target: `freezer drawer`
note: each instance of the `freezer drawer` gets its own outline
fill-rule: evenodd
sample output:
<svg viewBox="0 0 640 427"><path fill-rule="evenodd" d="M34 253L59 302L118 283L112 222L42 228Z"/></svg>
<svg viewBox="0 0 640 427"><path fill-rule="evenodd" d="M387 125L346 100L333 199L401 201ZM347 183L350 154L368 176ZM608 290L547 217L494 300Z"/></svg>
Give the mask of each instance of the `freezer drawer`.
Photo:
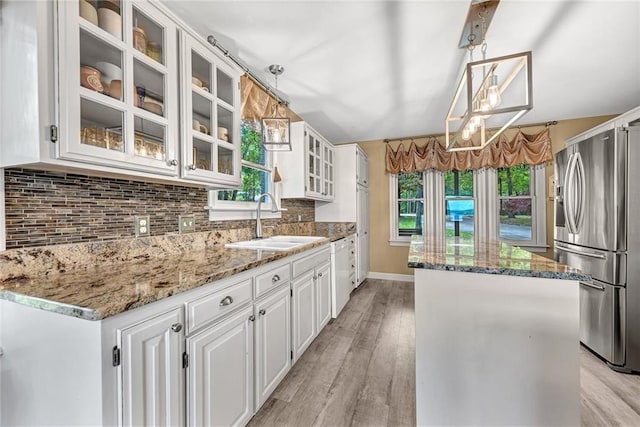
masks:
<svg viewBox="0 0 640 427"><path fill-rule="evenodd" d="M623 253L616 253L592 249L556 241L554 250L555 260L559 262L581 270L595 279L619 286L625 286L626 282L626 263L627 255Z"/></svg>
<svg viewBox="0 0 640 427"><path fill-rule="evenodd" d="M581 342L611 363L617 365L625 365L625 308L626 304L625 295L626 290L622 287L612 286L595 280L591 283L580 283L580 338Z"/></svg>

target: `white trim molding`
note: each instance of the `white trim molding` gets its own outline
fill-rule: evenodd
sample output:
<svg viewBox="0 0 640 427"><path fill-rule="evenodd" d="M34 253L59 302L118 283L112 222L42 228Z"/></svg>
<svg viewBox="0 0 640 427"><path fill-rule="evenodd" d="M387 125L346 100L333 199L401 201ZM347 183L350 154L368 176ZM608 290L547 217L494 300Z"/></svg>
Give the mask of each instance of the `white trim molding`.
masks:
<svg viewBox="0 0 640 427"><path fill-rule="evenodd" d="M391 273L377 272L369 272L367 279L376 279L387 280L407 282L414 282L414 275L402 274Z"/></svg>

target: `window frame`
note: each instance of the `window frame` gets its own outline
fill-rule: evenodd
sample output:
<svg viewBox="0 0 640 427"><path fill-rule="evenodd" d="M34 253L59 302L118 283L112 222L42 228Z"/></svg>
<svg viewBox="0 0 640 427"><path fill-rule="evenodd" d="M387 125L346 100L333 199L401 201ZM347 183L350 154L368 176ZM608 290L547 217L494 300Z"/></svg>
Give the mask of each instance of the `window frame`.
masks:
<svg viewBox="0 0 640 427"><path fill-rule="evenodd" d="M446 222L448 216L446 212L447 201L468 200L473 202L473 234L475 235L478 229L477 226L478 211L477 196L477 188L479 184L477 177L476 171L471 171L472 175L471 177L473 186L471 195L446 195L446 174L454 171L443 172L444 196L443 201L445 208L443 215L443 219L444 221L443 226L445 233L445 237L447 230ZM458 173L463 172L467 172L465 171L458 171Z"/></svg>
<svg viewBox="0 0 640 427"><path fill-rule="evenodd" d="M532 240L519 240L499 239L499 204L500 198L497 185L497 170L493 169L473 170L474 182L474 234L489 239L500 240L512 246L519 246L532 252L544 252L548 249L546 232L546 169L544 165L530 166L533 175L530 181L534 183L531 187L532 195ZM444 173L434 170L427 170L422 173L424 182L423 189L423 236L428 234L444 237L446 225ZM399 236L398 209L398 174L389 174L389 242L390 246L408 246L411 240L410 236Z"/></svg>
<svg viewBox="0 0 640 427"><path fill-rule="evenodd" d="M417 197L409 199L402 199L398 197L398 174L389 174L389 192L390 208L389 213L390 217L389 232L389 244L392 246L408 246L411 241L411 235L401 235L400 233L399 210L398 206L401 201L413 201L422 202L422 215L425 216L425 223L423 223L422 232L423 236L425 233L426 217L425 213L426 205L425 195L426 193L424 183L422 186L422 198ZM426 181L426 172L421 172L423 183Z"/></svg>
<svg viewBox="0 0 640 427"><path fill-rule="evenodd" d="M496 193L496 208L495 217L497 238L502 241L510 245L522 247L533 252L541 251L543 252L548 249L546 238L546 168L543 166L529 166L530 170L530 196L501 196L497 188L498 176L497 170L495 171ZM507 199L531 199L531 214L532 218L531 233L531 239L521 240L500 238L500 202Z"/></svg>
<svg viewBox="0 0 640 427"><path fill-rule="evenodd" d="M208 205L205 209L209 211L209 221L228 220L248 220L256 218L258 202L252 201L240 201L218 200L218 192L224 190L208 190ZM241 159L241 177L242 175L242 167L247 167L268 173L268 185L269 193L273 195L275 202L280 209L277 213L271 211L271 200L264 200L261 209L261 218L266 219L277 219L282 217L281 208L281 199L277 185L274 181L274 171L275 165L274 156L272 151L266 151L265 166L256 163Z"/></svg>

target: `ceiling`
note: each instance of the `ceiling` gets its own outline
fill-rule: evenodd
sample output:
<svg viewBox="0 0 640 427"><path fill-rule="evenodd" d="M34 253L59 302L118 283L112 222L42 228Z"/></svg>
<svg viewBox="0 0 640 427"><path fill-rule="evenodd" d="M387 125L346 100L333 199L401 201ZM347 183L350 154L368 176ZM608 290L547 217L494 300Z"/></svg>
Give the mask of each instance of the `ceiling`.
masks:
<svg viewBox="0 0 640 427"><path fill-rule="evenodd" d="M290 108L333 143L444 133L444 120L464 65L469 60L468 51L457 48L470 1L190 1L164 0L164 4L204 37L211 35L265 81L273 85L274 78L266 69L271 64L282 64L286 70L279 80L279 88L290 101ZM531 50L533 59L533 109L520 120L521 124L621 113L640 104L640 1L515 1L501 0L487 34L487 56L492 57ZM476 51L475 60L480 59L480 52Z"/></svg>

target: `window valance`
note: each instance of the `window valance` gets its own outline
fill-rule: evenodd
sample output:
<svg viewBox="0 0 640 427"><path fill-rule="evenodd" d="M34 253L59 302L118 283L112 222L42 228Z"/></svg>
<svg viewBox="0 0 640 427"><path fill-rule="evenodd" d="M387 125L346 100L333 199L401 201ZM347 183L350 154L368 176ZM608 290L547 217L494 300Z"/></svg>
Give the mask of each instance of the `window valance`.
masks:
<svg viewBox="0 0 640 427"><path fill-rule="evenodd" d="M241 116L243 119L258 120L264 117L269 117L273 116L275 107L277 101L263 89L246 75L241 76ZM279 116L285 115L295 122L301 119L287 107L279 107Z"/></svg>
<svg viewBox="0 0 640 427"><path fill-rule="evenodd" d="M457 170L473 170L485 168L494 168L509 167L524 163L531 165L540 165L553 159L549 129L545 129L536 134L526 134L519 130L511 139L503 133L495 143L490 144L481 150L448 152L441 141L436 138L429 138L425 145L419 146L412 142L406 150L402 142L395 150L387 143L385 160L386 172L396 174L400 172L406 173L431 169L442 171Z"/></svg>

